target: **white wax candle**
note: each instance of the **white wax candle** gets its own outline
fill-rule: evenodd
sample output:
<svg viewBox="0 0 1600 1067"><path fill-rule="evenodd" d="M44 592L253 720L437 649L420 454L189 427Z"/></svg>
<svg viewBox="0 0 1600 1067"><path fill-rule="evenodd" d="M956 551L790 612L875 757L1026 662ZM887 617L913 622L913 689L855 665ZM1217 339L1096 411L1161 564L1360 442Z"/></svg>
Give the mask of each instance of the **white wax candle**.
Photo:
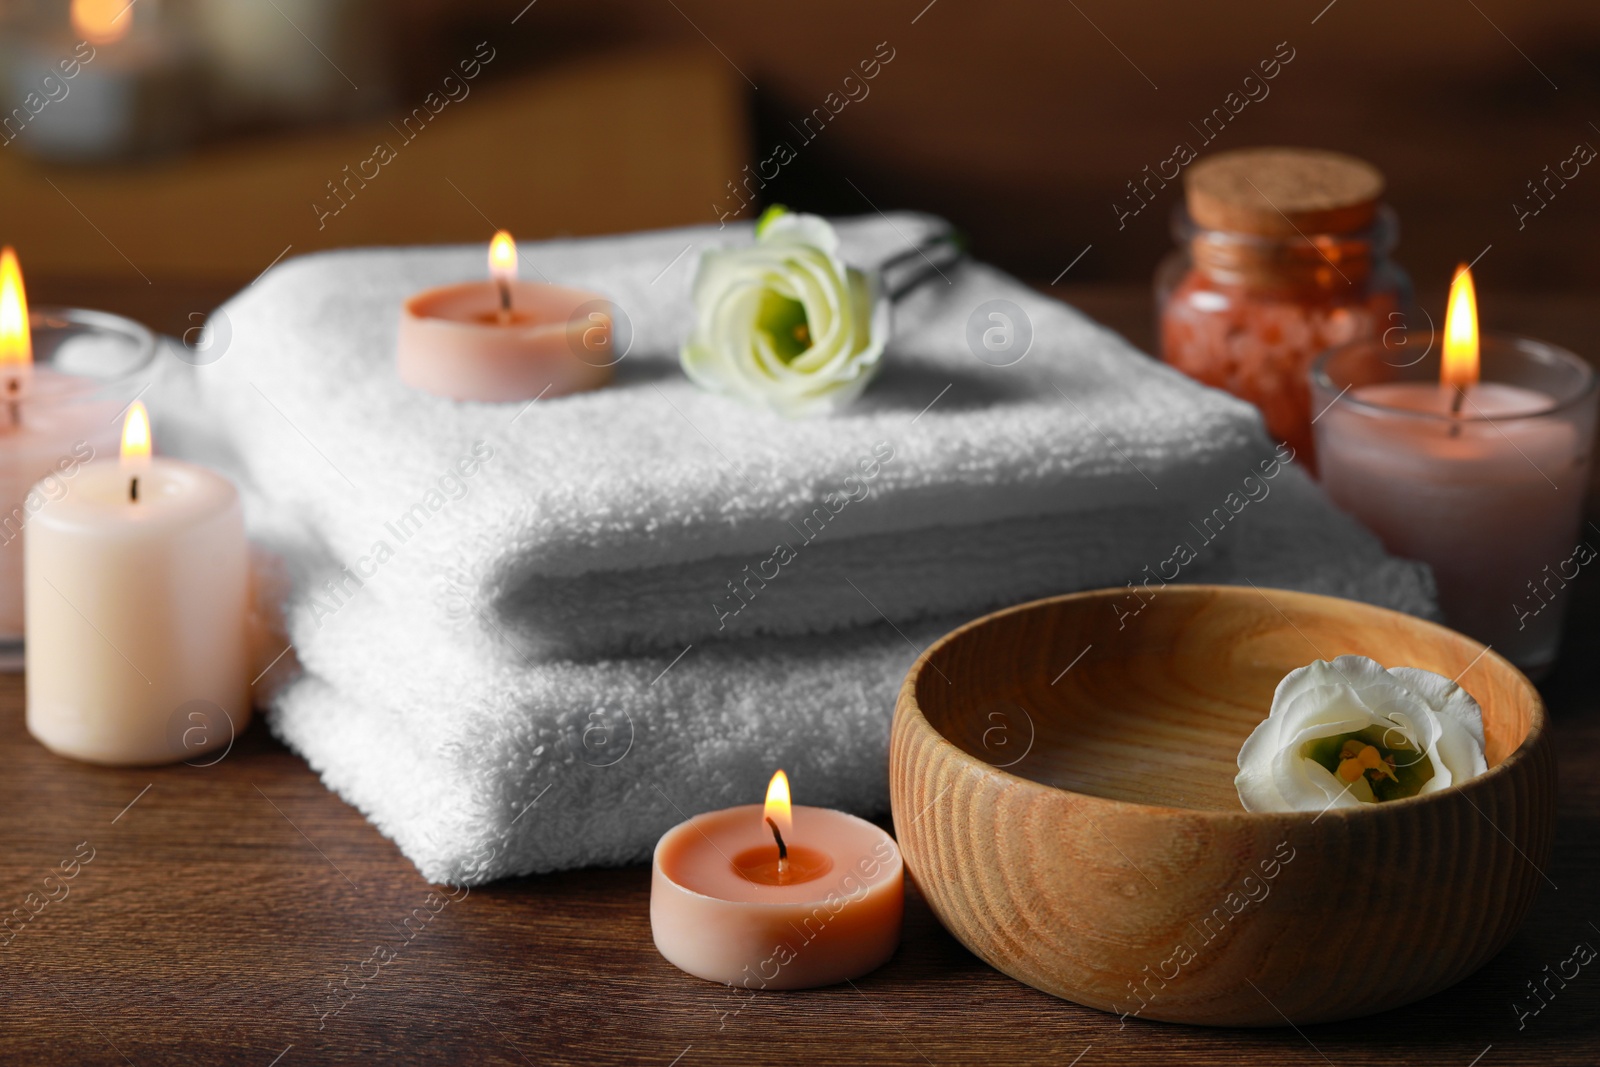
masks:
<svg viewBox="0 0 1600 1067"><path fill-rule="evenodd" d="M88 464L74 478L66 495L47 502L26 525L27 722L30 732L51 750L74 758L106 764L146 764L188 759L207 749L226 745L247 723L250 714L247 640L248 554L238 494L230 482L208 469L159 457L138 473L137 500L129 491L133 471L115 459Z"/></svg>
<svg viewBox="0 0 1600 1067"><path fill-rule="evenodd" d="M1333 500L1372 529L1393 554L1430 563L1437 579L1441 606L1450 625L1486 642L1520 665L1536 667L1553 659L1561 612L1536 610L1542 601L1530 598L1530 589L1573 552L1584 497L1587 460L1577 428L1563 417L1536 417L1554 406L1550 396L1499 382L1468 386L1459 419L1386 416L1362 410L1360 404L1333 403L1322 417L1317 441L1322 482ZM1430 382L1367 385L1350 391L1350 400L1427 415L1449 416L1452 391Z"/></svg>

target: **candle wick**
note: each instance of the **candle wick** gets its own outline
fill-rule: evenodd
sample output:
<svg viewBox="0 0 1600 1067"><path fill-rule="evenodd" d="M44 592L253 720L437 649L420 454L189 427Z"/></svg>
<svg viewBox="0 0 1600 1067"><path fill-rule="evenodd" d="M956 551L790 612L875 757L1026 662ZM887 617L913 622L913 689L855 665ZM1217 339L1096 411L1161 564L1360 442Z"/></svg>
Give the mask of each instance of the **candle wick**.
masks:
<svg viewBox="0 0 1600 1067"><path fill-rule="evenodd" d="M505 278L497 279L499 295L499 320L502 325L507 324L511 321L512 315L511 293L510 286Z"/></svg>
<svg viewBox="0 0 1600 1067"><path fill-rule="evenodd" d="M772 818L768 817L765 820L772 832L777 845L779 856L779 873L786 873L788 856L787 848L777 825Z"/></svg>
<svg viewBox="0 0 1600 1067"><path fill-rule="evenodd" d="M1453 420L1460 420L1462 409L1465 398L1465 387L1458 384L1455 389L1450 408L1450 414ZM1453 421L1450 430L1450 437L1457 437L1460 433L1460 426L1459 421Z"/></svg>
<svg viewBox="0 0 1600 1067"><path fill-rule="evenodd" d="M137 502L139 498L138 493L138 478L135 474L130 481L130 501Z"/></svg>

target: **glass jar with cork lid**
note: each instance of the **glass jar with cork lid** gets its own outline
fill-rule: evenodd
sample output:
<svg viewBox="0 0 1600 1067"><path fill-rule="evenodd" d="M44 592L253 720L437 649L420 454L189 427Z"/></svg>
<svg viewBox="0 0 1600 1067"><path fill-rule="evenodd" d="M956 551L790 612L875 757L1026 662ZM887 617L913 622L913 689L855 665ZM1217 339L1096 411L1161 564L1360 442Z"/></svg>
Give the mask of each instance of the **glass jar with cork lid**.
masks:
<svg viewBox="0 0 1600 1067"><path fill-rule="evenodd" d="M1180 246L1158 268L1156 286L1161 359L1190 376L1249 401L1261 411L1270 435L1289 444L1314 471L1309 364L1320 351L1353 341L1378 339L1389 329L1402 326L1413 295L1408 276L1389 258L1399 236L1394 212L1380 202L1384 176L1368 163L1342 153L1298 148L1254 148L1218 154L1194 164L1185 175L1185 205L1174 214L1174 236Z"/></svg>

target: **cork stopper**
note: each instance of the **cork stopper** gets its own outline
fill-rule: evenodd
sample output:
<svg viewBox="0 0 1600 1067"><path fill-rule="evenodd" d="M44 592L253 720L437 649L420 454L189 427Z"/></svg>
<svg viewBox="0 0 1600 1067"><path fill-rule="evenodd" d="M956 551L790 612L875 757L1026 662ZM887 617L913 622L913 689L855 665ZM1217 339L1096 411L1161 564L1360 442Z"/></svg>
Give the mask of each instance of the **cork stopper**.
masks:
<svg viewBox="0 0 1600 1067"><path fill-rule="evenodd" d="M1192 165L1185 176L1186 203L1190 215L1201 227L1276 238L1357 231L1371 227L1385 182L1380 171L1362 160L1337 152L1298 148L1251 148L1215 154Z"/></svg>

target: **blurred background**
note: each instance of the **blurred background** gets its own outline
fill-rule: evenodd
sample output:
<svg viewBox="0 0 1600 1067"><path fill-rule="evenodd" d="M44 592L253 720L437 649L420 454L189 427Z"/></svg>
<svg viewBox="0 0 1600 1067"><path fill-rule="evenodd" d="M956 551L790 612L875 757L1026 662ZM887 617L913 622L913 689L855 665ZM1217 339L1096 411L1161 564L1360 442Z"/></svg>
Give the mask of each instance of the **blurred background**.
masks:
<svg viewBox="0 0 1600 1067"><path fill-rule="evenodd" d="M484 240L499 226L527 239L745 219L770 202L838 214L911 207L946 215L968 234L976 255L1084 303L1146 301L1179 185L1145 180L1184 141L1202 153L1257 144L1313 145L1350 151L1383 169L1403 228L1398 256L1425 295L1443 292L1453 263L1476 257L1487 326L1524 327L1496 317L1496 294L1530 294L1515 313L1539 318L1537 334L1588 352L1593 339L1569 335L1543 296L1594 289L1600 170L1532 189L1600 131L1600 6L1578 0L1414 0L1068 1L630 0L15 0L0 6L0 240L17 246L36 301L107 307L176 334L280 258L336 246ZM1277 75L1244 99L1243 80L1276 59Z"/></svg>

